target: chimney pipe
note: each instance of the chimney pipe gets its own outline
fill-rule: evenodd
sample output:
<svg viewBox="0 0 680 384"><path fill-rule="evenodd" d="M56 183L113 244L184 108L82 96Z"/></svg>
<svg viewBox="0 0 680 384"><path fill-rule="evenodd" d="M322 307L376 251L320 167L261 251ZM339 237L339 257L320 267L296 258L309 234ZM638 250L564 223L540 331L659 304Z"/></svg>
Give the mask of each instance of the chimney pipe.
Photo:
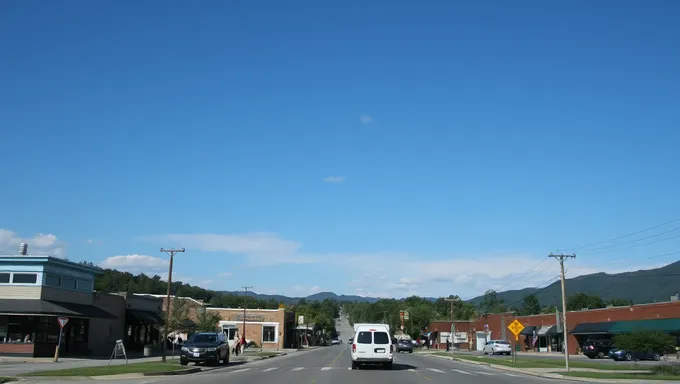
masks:
<svg viewBox="0 0 680 384"><path fill-rule="evenodd" d="M25 256L28 254L27 251L28 244L24 242L23 241L20 245L20 250L19 248L20 255Z"/></svg>

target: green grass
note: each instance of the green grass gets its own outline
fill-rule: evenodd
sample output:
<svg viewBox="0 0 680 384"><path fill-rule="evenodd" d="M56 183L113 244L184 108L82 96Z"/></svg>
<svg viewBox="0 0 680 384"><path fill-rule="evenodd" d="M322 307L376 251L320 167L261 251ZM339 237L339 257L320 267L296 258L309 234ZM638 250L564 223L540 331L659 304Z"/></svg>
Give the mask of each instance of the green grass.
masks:
<svg viewBox="0 0 680 384"><path fill-rule="evenodd" d="M619 379L642 380L663 380L665 381L680 380L680 376L674 375L663 375L652 373L624 373L602 372L555 372L558 374L569 377L576 377L598 379Z"/></svg>
<svg viewBox="0 0 680 384"><path fill-rule="evenodd" d="M95 376L101 376L136 373L152 373L174 371L188 369L177 362L170 362L164 363L160 362L152 362L125 364L106 366L86 367L60 370L42 371L27 373L21 376L47 376L51 377L80 376L84 377Z"/></svg>
<svg viewBox="0 0 680 384"><path fill-rule="evenodd" d="M433 355L452 357L462 360L466 360L519 368L560 368L564 367L564 360L560 359L550 358L518 357L516 363L513 363L511 357L489 357L459 354L454 354L441 352L437 352ZM636 366L608 363L598 363L592 362L570 361L570 367L575 368L584 368L602 370L648 370L652 368L648 366Z"/></svg>
<svg viewBox="0 0 680 384"><path fill-rule="evenodd" d="M6 383L14 381L18 380L17 379L12 377L0 377L0 383Z"/></svg>

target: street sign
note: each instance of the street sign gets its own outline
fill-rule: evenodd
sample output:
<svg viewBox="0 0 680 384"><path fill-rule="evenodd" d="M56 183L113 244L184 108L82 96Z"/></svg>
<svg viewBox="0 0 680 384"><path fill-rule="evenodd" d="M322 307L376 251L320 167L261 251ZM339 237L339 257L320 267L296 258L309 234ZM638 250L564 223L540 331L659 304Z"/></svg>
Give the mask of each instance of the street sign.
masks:
<svg viewBox="0 0 680 384"><path fill-rule="evenodd" d="M69 319L70 318L63 317L59 317L58 320L60 327L61 328L62 328L68 323Z"/></svg>
<svg viewBox="0 0 680 384"><path fill-rule="evenodd" d="M519 321L515 319L507 328L515 335L515 340L518 340L518 337L521 331L525 328Z"/></svg>
<svg viewBox="0 0 680 384"><path fill-rule="evenodd" d="M405 311L400 311L400 316L401 320L404 320L405 315Z"/></svg>
<svg viewBox="0 0 680 384"><path fill-rule="evenodd" d="M404 311L404 320L409 320L409 313L408 311Z"/></svg>

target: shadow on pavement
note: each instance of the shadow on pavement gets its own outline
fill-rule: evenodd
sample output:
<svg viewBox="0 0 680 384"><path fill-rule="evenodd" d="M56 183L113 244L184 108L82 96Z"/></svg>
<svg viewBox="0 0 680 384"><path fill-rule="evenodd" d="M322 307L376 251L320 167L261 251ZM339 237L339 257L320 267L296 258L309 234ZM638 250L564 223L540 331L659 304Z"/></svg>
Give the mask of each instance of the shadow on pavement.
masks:
<svg viewBox="0 0 680 384"><path fill-rule="evenodd" d="M403 371L411 369L415 369L417 367L407 364L403 364L394 362L392 366L392 371ZM383 366L379 365L361 365L358 370L386 370Z"/></svg>

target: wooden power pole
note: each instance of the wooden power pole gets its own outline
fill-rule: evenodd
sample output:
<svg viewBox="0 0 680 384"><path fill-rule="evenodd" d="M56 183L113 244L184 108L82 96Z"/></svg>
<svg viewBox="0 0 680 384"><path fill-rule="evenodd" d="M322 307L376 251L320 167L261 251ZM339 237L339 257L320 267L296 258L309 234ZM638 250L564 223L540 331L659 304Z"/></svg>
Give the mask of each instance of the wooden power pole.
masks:
<svg viewBox="0 0 680 384"><path fill-rule="evenodd" d="M562 312L563 332L563 336L564 342L563 351L565 355L565 366L567 373L569 370L569 363L568 342L567 319L566 303L565 282L564 260L570 258L574 258L577 256L575 254L569 255L562 254L556 255L551 253L549 257L559 260L560 264L560 270L562 298Z"/></svg>
<svg viewBox="0 0 680 384"><path fill-rule="evenodd" d="M454 303L460 299L456 298L446 298L444 300L450 303L450 318L452 322L454 319Z"/></svg>

